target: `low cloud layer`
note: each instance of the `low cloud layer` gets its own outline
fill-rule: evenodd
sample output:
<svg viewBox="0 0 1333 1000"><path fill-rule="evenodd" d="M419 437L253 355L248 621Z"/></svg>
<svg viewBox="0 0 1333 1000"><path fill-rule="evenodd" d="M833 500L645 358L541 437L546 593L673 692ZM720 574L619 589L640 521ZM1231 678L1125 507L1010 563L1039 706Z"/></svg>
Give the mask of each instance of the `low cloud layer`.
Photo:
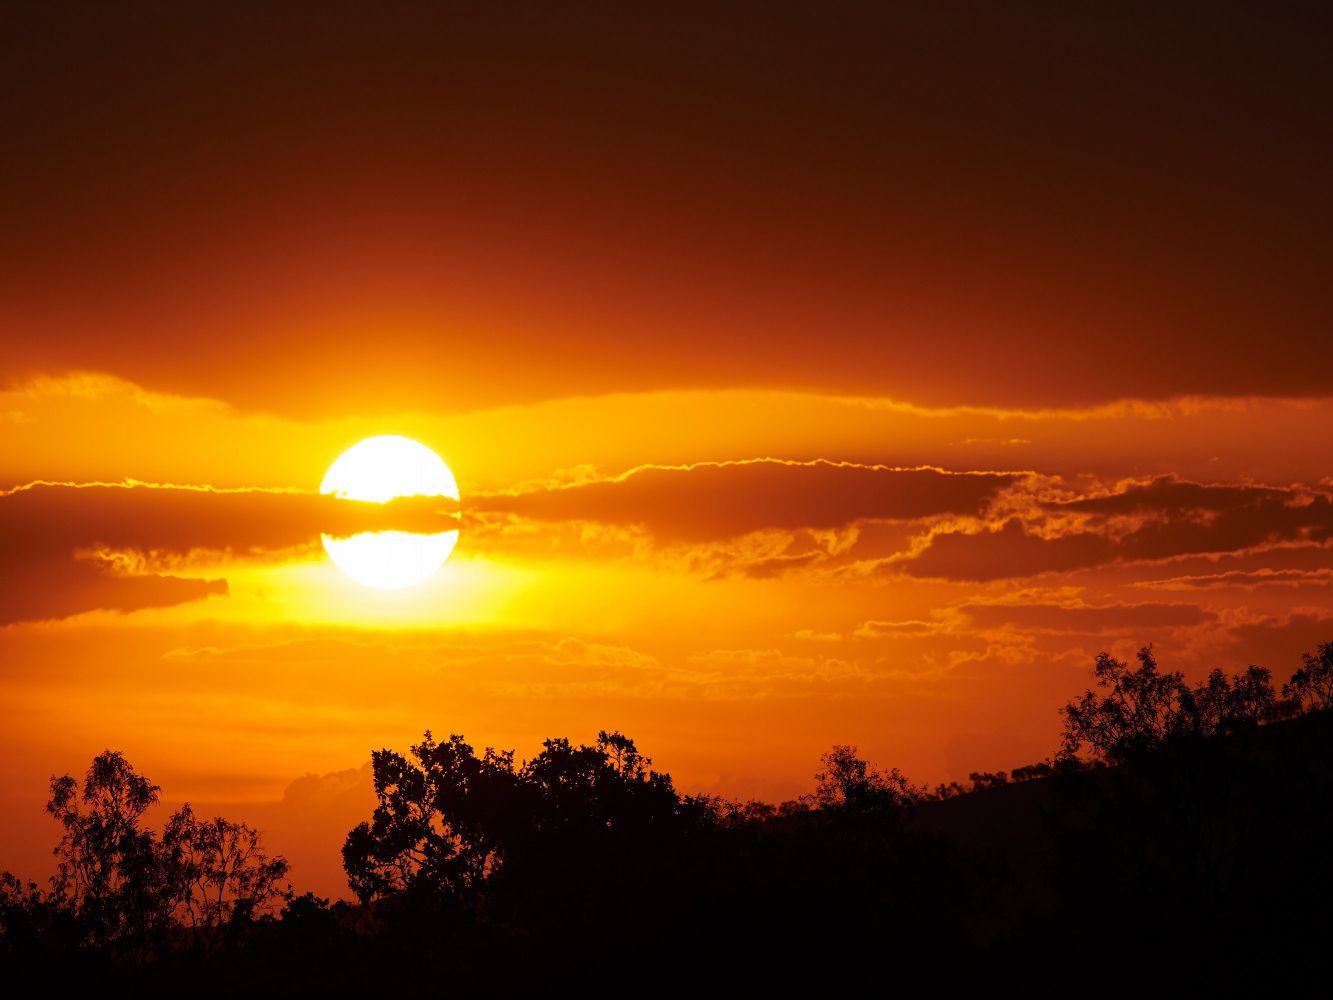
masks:
<svg viewBox="0 0 1333 1000"><path fill-rule="evenodd" d="M121 611L167 606L227 592L225 579L202 580L160 571L164 562L180 561L199 549L243 556L316 543L321 533L343 536L369 530L441 531L456 527L450 501L437 498L406 498L383 504L356 503L302 491L230 490L148 484L70 484L36 483L0 493L0 545L7 555L0 569L0 626L20 621L52 619L98 609Z"/></svg>
<svg viewBox="0 0 1333 1000"><path fill-rule="evenodd" d="M1022 477L1008 472L950 472L934 468L908 468L819 460L805 462L759 459L670 467L644 466L612 479L481 498L476 503L488 511L548 521L586 521L642 525L661 543L717 541L767 529L832 529L863 519L915 519L946 514L979 515L998 494Z"/></svg>
<svg viewBox="0 0 1333 1000"><path fill-rule="evenodd" d="M1216 615L1193 604L1171 603L1118 604L1106 606L1059 605L1044 603L1018 604L964 604L958 610L969 617L974 626L984 629L1002 626L1057 632L1108 632L1132 629L1144 632L1179 626L1194 626L1214 621Z"/></svg>
<svg viewBox="0 0 1333 1000"><path fill-rule="evenodd" d="M1105 494L1040 503L1034 511L969 531L967 526L935 533L919 553L901 564L909 575L981 582L1087 569L1115 562L1152 562L1194 555L1232 553L1261 546L1288 543L1323 544L1333 538L1333 495L1301 487L1278 488L1242 485L1205 485L1164 477L1146 483L1130 484Z"/></svg>

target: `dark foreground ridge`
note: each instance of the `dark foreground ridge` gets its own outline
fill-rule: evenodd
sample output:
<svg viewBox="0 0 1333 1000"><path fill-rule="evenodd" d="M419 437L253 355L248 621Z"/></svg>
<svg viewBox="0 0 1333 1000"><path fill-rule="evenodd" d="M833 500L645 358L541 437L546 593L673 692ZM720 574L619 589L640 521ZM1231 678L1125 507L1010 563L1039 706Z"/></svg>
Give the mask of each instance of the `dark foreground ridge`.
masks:
<svg viewBox="0 0 1333 1000"><path fill-rule="evenodd" d="M287 862L266 853L255 830L181 809L158 835L140 822L160 791L113 751L96 757L85 779L53 778L48 810L60 825L59 870L48 888L0 875L0 959L7 984L40 989L95 981L145 994L212 995L470 988L494 994L571 985L647 993L853 988L876 990L1002 983L1042 992L1097 994L1152 983L1158 988L1315 992L1322 985L1333 898L1333 647L1326 643L1278 690L1261 667L1230 677L1217 670L1196 686L1159 669L1149 647L1132 666L1103 654L1095 666L1097 686L1066 707L1063 745L1045 762L926 791L838 746L825 755L812 794L778 806L680 794L626 736L603 732L591 746L552 738L532 760L428 734L405 755L382 749L372 756L378 808L347 836L342 858L357 903L329 901L286 889Z"/></svg>

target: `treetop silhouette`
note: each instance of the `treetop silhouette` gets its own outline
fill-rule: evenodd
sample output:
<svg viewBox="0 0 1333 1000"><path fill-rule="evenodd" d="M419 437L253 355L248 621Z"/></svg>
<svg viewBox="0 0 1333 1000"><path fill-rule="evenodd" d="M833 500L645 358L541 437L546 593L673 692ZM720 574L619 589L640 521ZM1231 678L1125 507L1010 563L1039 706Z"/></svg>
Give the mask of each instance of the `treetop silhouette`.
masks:
<svg viewBox="0 0 1333 1000"><path fill-rule="evenodd" d="M1326 911L1333 881L1321 859L1333 834L1333 646L1332 642L1307 655L1279 694L1266 668L1212 672L1196 683L1161 669L1150 646L1128 663L1104 653L1095 660L1093 686L1062 708L1063 734L1053 759L925 790L840 743L821 756L811 793L777 805L681 794L628 735L602 730L589 745L549 737L531 759L429 732L404 755L386 748L372 753L375 811L347 834L341 854L356 904L291 893L286 858L266 853L260 834L245 824L198 816L187 803L155 830L147 823L162 791L115 750L97 755L83 778L53 777L47 810L61 828L50 892L0 872L0 960L47 982L52 962L83 969L91 982L133 971L173 993L180 970L228 994L272 979L326 992L380 989L389 981L436 987L447 970L450 983L499 991L564 981L622 986L667 972L667 953L715 964L689 967L699 983L714 983L723 962L749 986L847 986L884 972L873 956L896 955L895 976L973 975L985 982L1048 971L1064 985L1085 972L1088 950L1156 920L1171 925L1179 954L1204 954L1239 927L1246 936L1221 984L1272 985L1272 968L1298 969L1327 937L1328 921L1294 916ZM1155 950L1117 958L1130 975Z"/></svg>
<svg viewBox="0 0 1333 1000"><path fill-rule="evenodd" d="M165 947L173 929L186 928L192 941L216 949L223 934L235 930L288 896L281 884L290 869L283 856L269 857L262 848L260 833L246 825L217 818L198 820L188 802L169 817L160 838L142 823L146 813L159 802L160 788L134 770L121 752L108 750L94 758L81 784L71 776L52 777L47 811L61 824L64 833L54 851L59 863L52 881L53 898L70 909L88 943L142 960Z"/></svg>

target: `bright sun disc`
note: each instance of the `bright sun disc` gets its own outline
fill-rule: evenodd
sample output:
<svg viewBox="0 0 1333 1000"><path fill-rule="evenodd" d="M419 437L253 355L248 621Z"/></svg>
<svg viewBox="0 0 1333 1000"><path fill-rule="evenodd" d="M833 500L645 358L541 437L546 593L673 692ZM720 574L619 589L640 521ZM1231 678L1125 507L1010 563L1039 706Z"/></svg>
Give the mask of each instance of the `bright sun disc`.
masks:
<svg viewBox="0 0 1333 1000"><path fill-rule="evenodd" d="M342 454L327 471L319 491L348 499L381 503L403 496L438 496L459 499L455 477L441 458L425 446L406 437L387 435L365 439ZM459 536L457 530L430 534L395 531L365 532L345 539L323 534L322 543L330 558L344 573L361 584L380 589L399 589L421 582L436 572L452 552Z"/></svg>

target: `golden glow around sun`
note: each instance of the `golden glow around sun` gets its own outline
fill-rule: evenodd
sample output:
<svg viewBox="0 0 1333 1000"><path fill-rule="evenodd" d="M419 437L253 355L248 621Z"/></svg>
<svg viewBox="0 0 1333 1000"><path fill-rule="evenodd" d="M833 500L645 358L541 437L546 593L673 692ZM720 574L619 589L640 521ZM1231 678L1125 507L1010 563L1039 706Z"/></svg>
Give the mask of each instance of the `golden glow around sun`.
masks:
<svg viewBox="0 0 1333 1000"><path fill-rule="evenodd" d="M342 454L328 470L319 491L348 499L381 503L403 496L439 496L459 499L456 480L446 464L431 449L411 439L388 434L363 440ZM400 589L428 579L447 560L457 542L458 530L429 534L394 531L366 532L345 539L322 535L323 546L334 563L351 578L364 585L381 589Z"/></svg>

